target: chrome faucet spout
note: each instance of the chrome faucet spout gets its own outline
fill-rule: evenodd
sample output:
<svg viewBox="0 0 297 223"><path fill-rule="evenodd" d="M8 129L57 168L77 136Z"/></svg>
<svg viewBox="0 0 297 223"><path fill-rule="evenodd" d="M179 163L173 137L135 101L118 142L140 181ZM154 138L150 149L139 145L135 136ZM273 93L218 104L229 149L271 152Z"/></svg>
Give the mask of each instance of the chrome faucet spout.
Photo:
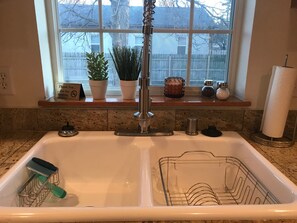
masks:
<svg viewBox="0 0 297 223"><path fill-rule="evenodd" d="M116 131L115 134L125 136L164 136L173 135L173 131L168 131L160 132L152 131L150 127L151 125L151 119L155 116L151 111L151 100L149 92L150 73L149 73L151 49L151 36L153 32L153 26L152 24L155 5L156 0L144 0L143 21L143 30L142 28L143 38L142 61L141 76L139 79L139 95L138 112L134 113L134 117L138 119L138 123L139 131L135 132L120 132Z"/></svg>
<svg viewBox="0 0 297 223"><path fill-rule="evenodd" d="M148 133L150 130L150 122L154 115L150 110L151 100L149 96L148 81L147 79L142 79L141 77L140 81L139 100L139 111L135 113L134 112L134 117L138 119L138 122L140 133ZM146 86L148 87L143 87Z"/></svg>
<svg viewBox="0 0 297 223"><path fill-rule="evenodd" d="M149 87L150 75L149 71L151 47L151 36L153 32L153 27L152 23L155 5L156 0L144 0L143 21L143 30L142 28L143 36L142 62L141 78L139 80L140 89L139 90L139 102L138 109L140 110L133 115L138 119L139 123L140 133L148 133L150 129L150 121L154 114L150 110L151 98L150 100Z"/></svg>

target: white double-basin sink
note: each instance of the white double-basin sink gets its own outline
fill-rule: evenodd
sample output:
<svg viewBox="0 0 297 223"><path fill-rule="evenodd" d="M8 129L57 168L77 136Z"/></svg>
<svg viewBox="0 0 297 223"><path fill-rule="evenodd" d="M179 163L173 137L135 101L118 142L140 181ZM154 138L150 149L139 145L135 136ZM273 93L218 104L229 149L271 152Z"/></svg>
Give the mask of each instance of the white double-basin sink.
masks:
<svg viewBox="0 0 297 223"><path fill-rule="evenodd" d="M101 131L83 131L74 137L59 137L57 132L49 132L0 179L0 221L25 222L57 221L61 222L82 221L136 221L175 220L242 219L297 219L297 187L260 154L236 132L223 132L223 136L215 138L207 137L200 134L196 136L189 136L181 132L175 132L174 136L163 137L131 137L115 136L113 132ZM256 184L260 183L265 186L278 202L270 204L234 204L187 206L182 205L168 206L166 200L163 188L167 184L161 181L159 162L160 157L179 157L186 151L190 152L197 151L210 152L218 157L232 157L241 161L258 180ZM40 207L20 207L19 198L17 193L29 176L26 166L33 156L50 162L59 168L60 187L67 191L67 196L62 199L56 198L50 194ZM221 178L220 165L215 168L205 168L187 169L191 179L200 174L211 175L215 178ZM182 183L176 181L187 181L187 176L183 177L183 173L176 173L171 176L162 176L171 180L173 187ZM251 190L249 185L245 190Z"/></svg>

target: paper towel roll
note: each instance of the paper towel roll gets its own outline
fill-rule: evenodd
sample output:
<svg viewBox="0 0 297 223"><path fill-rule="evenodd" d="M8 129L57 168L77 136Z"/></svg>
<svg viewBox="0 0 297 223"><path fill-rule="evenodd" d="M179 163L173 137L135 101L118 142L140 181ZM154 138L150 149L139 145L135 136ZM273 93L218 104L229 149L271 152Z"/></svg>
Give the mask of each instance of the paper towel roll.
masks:
<svg viewBox="0 0 297 223"><path fill-rule="evenodd" d="M291 100L295 85L297 74L297 69L286 67L274 66L267 95L263 116L262 123L262 133L269 137L276 138L282 138L283 134L286 123L288 113L290 106Z"/></svg>

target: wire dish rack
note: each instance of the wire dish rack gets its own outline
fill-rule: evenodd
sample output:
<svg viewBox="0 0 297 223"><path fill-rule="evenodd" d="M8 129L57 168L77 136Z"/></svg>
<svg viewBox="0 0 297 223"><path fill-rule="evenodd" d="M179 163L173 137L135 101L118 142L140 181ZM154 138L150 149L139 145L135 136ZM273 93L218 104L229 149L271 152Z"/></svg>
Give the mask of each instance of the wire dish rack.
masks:
<svg viewBox="0 0 297 223"><path fill-rule="evenodd" d="M185 206L219 205L246 204L274 204L279 203L278 199L269 191L239 159L229 156L215 156L213 153L205 151L187 151L179 156L163 157L159 159L159 166L163 188L167 205L172 206L180 205Z"/></svg>
<svg viewBox="0 0 297 223"><path fill-rule="evenodd" d="M40 178L39 175L30 171L30 176L26 182L21 187L18 192L19 202L18 206L23 207L36 207L41 206L44 201L47 197L52 189L52 187L59 184L59 175L58 170L52 174L47 178ZM45 180L40 180L42 179L47 179Z"/></svg>

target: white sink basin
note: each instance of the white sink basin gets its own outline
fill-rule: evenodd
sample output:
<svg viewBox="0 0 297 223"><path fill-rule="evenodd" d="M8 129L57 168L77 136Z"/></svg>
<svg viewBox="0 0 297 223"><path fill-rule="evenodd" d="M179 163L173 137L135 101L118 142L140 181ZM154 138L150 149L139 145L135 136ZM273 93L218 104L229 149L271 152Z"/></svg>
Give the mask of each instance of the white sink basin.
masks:
<svg viewBox="0 0 297 223"><path fill-rule="evenodd" d="M0 220L18 222L62 221L93 221L97 220L124 221L175 220L224 219L297 219L297 187L242 138L236 132L223 132L223 137L211 138L202 135L194 136L188 136L181 132L175 132L175 136L161 137L130 137L116 136L111 132L80 132L77 136L69 138L58 137L57 132L49 132L20 160L0 179ZM180 203L175 206L167 206L159 169L159 161L160 157L179 156L185 152L199 151L210 152L218 157L226 156L238 159L253 173L259 183L268 189L277 202L276 204L227 204L218 205L208 204L200 206L184 206ZM67 191L67 195L63 200L50 196L42 203L41 207L19 207L17 192L28 177L27 163L34 156L49 161L59 168L60 186ZM182 185L198 176L204 178L208 175L217 175L213 179L224 179L222 167L198 166L187 170L188 176L176 174L169 177L173 185Z"/></svg>

